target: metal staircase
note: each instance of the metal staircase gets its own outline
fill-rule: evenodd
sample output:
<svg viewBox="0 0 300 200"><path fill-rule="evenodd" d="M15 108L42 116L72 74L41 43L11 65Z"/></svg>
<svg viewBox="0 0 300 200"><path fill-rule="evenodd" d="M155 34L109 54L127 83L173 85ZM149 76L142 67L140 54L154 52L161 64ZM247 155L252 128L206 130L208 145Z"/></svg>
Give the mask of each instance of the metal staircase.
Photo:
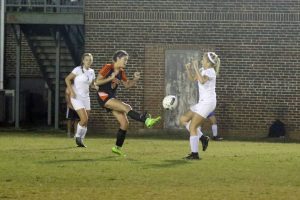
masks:
<svg viewBox="0 0 300 200"><path fill-rule="evenodd" d="M32 1L10 0L3 0L5 3L5 23L9 24L13 27L16 43L17 41L16 52L16 68L15 107L18 108L20 100L20 63L21 31L23 32L30 48L40 68L42 76L50 89L54 95L52 95L52 102L54 109L52 112L54 115L54 125L56 130L60 122L58 114L62 114L65 104L64 94L65 86L64 78L70 73L73 67L80 64L80 60L84 47L84 10L85 0L36 0ZM14 127L19 128L20 111L16 108L15 113L16 118ZM48 102L48 111L51 104L49 99L51 95L49 95ZM48 124L50 124L49 119L51 119L48 114ZM59 82L56 80L59 76Z"/></svg>
<svg viewBox="0 0 300 200"><path fill-rule="evenodd" d="M55 90L56 76L55 72L56 64L56 31L59 31L61 36L60 39L60 56L59 87L60 99L59 97L60 107L60 113L64 113L65 105L64 90L65 92L65 83L64 79L72 70L76 66L80 64L80 57L82 54L84 46L83 33L83 28L79 26L70 26L66 25L62 26L44 25L23 25L21 28L24 34L30 48L40 68L42 76L50 89L54 94Z"/></svg>

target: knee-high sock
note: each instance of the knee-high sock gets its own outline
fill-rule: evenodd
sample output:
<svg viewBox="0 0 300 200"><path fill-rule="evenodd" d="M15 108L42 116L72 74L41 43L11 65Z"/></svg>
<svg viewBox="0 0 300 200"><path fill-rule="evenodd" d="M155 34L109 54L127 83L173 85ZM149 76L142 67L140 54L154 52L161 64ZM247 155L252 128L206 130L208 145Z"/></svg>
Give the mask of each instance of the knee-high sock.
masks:
<svg viewBox="0 0 300 200"><path fill-rule="evenodd" d="M75 137L79 137L82 138L85 134L86 127L81 126L78 122L77 127L77 128L76 132Z"/></svg>
<svg viewBox="0 0 300 200"><path fill-rule="evenodd" d="M198 153L199 137L198 136L190 136L190 142L191 152L196 153Z"/></svg>
<svg viewBox="0 0 300 200"><path fill-rule="evenodd" d="M200 138L203 134L201 130L201 127L198 127L197 130L197 136ZM186 129L190 132L189 128L191 121L189 121L189 122L185 124Z"/></svg>
<svg viewBox="0 0 300 200"><path fill-rule="evenodd" d="M116 146L121 147L122 147L123 144L126 136L126 132L128 131L120 129L119 128L117 135Z"/></svg>
<svg viewBox="0 0 300 200"><path fill-rule="evenodd" d="M80 138L85 138L85 136L87 132L87 127L84 127L84 129L82 133L82 137Z"/></svg>
<svg viewBox="0 0 300 200"><path fill-rule="evenodd" d="M215 135L215 138L218 134L217 130L218 132L217 124L213 124L212 127L212 131L214 137Z"/></svg>
<svg viewBox="0 0 300 200"><path fill-rule="evenodd" d="M130 110L127 114L129 117L137 121L139 121L145 123L146 119L147 119L145 115L143 114L141 114L133 110Z"/></svg>

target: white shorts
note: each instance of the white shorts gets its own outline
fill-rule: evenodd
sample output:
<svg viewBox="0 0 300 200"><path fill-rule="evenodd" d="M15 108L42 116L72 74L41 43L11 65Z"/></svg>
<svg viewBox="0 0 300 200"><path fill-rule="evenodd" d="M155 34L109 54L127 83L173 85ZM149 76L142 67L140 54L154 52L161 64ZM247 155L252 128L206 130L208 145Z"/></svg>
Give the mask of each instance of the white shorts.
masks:
<svg viewBox="0 0 300 200"><path fill-rule="evenodd" d="M90 103L90 97L83 98L81 97L76 96L75 98L69 98L71 99L71 103L74 109L77 110L81 109L83 108L87 110L91 110Z"/></svg>
<svg viewBox="0 0 300 200"><path fill-rule="evenodd" d="M208 102L210 101L200 101L200 102L190 107L190 110L205 118L207 118L208 115L215 110L216 106L216 101Z"/></svg>

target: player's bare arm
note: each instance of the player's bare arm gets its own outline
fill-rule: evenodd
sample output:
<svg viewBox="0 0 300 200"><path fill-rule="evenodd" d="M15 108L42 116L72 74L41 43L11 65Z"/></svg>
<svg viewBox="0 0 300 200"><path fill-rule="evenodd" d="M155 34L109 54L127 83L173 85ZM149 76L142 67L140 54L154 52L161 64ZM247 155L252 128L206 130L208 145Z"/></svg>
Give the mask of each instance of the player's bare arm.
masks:
<svg viewBox="0 0 300 200"><path fill-rule="evenodd" d="M123 84L125 88L127 88L134 87L137 83L137 82L140 78L140 72L136 72L135 71L134 76L132 80L124 81L122 81Z"/></svg>
<svg viewBox="0 0 300 200"><path fill-rule="evenodd" d="M71 73L65 78L65 82L67 86L68 91L70 92L70 96L71 98L75 98L75 96L76 96L74 91L71 85L72 85L72 81L75 79L76 75L72 73Z"/></svg>

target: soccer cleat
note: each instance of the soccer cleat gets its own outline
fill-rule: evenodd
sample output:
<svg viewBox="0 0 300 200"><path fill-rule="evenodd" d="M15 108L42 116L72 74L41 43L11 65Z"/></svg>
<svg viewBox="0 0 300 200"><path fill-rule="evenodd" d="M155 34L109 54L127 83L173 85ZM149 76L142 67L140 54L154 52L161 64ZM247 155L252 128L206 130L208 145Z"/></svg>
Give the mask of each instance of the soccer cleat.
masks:
<svg viewBox="0 0 300 200"><path fill-rule="evenodd" d="M200 160L199 154L197 153L191 152L193 153L191 153L186 157L183 159L190 160Z"/></svg>
<svg viewBox="0 0 300 200"><path fill-rule="evenodd" d="M222 137L218 136L213 136L212 140L213 139L215 141L222 141L224 139Z"/></svg>
<svg viewBox="0 0 300 200"><path fill-rule="evenodd" d="M207 149L210 138L208 136L204 136L204 135L200 138L201 144L202 142L203 151L205 151Z"/></svg>
<svg viewBox="0 0 300 200"><path fill-rule="evenodd" d="M84 145L82 139L83 138L77 137L75 139L77 146L78 147L82 147L86 148L87 146Z"/></svg>
<svg viewBox="0 0 300 200"><path fill-rule="evenodd" d="M127 155L123 153L121 149L121 147L115 146L112 148L112 152L118 155L125 157Z"/></svg>
<svg viewBox="0 0 300 200"><path fill-rule="evenodd" d="M161 117L159 116L156 118L151 118L151 116L147 118L145 122L145 126L146 124L147 128L151 128L157 123L160 121Z"/></svg>

